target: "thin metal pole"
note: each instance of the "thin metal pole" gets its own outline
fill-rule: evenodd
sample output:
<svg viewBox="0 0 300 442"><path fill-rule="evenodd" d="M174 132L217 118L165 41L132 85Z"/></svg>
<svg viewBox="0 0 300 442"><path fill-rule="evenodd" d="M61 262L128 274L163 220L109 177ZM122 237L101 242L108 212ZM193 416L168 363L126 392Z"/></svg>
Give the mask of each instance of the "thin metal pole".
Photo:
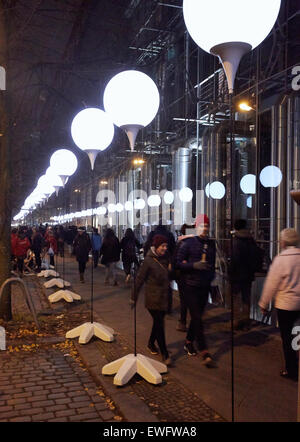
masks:
<svg viewBox="0 0 300 442"><path fill-rule="evenodd" d="M231 171L231 225L234 221L234 216L235 192L234 193L235 185L235 174L234 172L235 168L234 161L235 157L234 134L234 114L232 98L232 94L229 94L230 120L230 155L231 159L230 163ZM232 288L232 284L230 288L231 300L231 390L232 412L232 421L233 423L235 418L234 401L235 397L234 396L234 302ZM233 237L231 234L231 257L233 252Z"/></svg>
<svg viewBox="0 0 300 442"><path fill-rule="evenodd" d="M94 235L93 226L93 215L94 217L93 208L93 202L94 196L93 185L94 175L94 171L92 168L91 173L91 179L92 183L91 192L91 197L92 213L91 217L92 225L92 242L91 240L92 246L92 250L91 269L91 323L93 323L93 302L94 282L94 271L93 252L93 239Z"/></svg>

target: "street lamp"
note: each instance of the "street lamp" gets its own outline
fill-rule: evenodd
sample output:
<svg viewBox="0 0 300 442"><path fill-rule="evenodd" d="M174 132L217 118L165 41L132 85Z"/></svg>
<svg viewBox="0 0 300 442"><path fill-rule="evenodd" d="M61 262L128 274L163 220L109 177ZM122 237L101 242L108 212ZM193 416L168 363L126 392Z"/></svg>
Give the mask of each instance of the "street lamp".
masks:
<svg viewBox="0 0 300 442"><path fill-rule="evenodd" d="M98 153L106 149L112 141L114 134L114 127L110 118L103 110L96 108L86 108L78 113L74 118L71 125L71 134L74 142L79 148L87 153L89 157L91 165L92 207L94 200L93 182L94 176L94 164ZM84 344L89 342L93 335L105 341L110 342L114 340L114 329L99 323L94 322L93 303L94 280L93 275L94 268L92 259L91 266L91 307L90 322L85 323L67 332L66 338L70 338L79 337L79 343ZM90 213L92 220L92 242L93 240L93 208Z"/></svg>
<svg viewBox="0 0 300 442"><path fill-rule="evenodd" d="M92 171L94 168L94 164L97 154L101 151L105 150L112 142L114 135L114 127L109 115L99 108L86 108L78 113L73 120L71 126L71 133L74 143L82 150L88 154L91 164Z"/></svg>
<svg viewBox="0 0 300 442"><path fill-rule="evenodd" d="M119 127L125 130L129 140L131 150L133 151L137 134L140 129L147 126L155 117L159 107L160 99L157 87L153 80L148 76L140 71L132 70L127 70L118 74L111 79L105 88L103 100L105 110L111 117L114 123Z"/></svg>
<svg viewBox="0 0 300 442"><path fill-rule="evenodd" d="M218 56L222 64L227 78L229 93L233 94L235 76L240 61L244 54L258 46L267 36L273 27L278 15L280 8L281 0L252 0L247 2L239 0L228 0L224 1L216 0L183 0L183 10L184 20L188 31L196 44L209 53Z"/></svg>
<svg viewBox="0 0 300 442"><path fill-rule="evenodd" d="M151 123L158 111L160 98L158 90L152 79L142 72L132 70L122 72L118 74L110 80L104 92L104 108L111 116L114 123L125 131L129 139L131 151L133 151L137 134L140 128L144 127ZM137 353L136 342L136 303L134 303L134 354L129 354L106 365L102 369L102 374L110 375L115 373L114 384L119 385L125 385L137 372L149 382L157 385L163 381L160 373L168 372L166 365ZM134 200L133 207L136 209L143 209L145 202L143 199ZM125 202L125 210L131 210L131 205ZM135 289L136 272L134 269L134 293Z"/></svg>

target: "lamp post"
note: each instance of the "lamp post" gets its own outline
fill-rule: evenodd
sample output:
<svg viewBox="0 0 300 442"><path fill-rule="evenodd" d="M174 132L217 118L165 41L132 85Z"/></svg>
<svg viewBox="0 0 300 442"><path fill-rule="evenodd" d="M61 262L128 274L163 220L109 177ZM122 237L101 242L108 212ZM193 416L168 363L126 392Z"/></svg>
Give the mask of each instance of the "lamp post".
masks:
<svg viewBox="0 0 300 442"><path fill-rule="evenodd" d="M281 0L253 0L247 3L237 0L231 0L223 1L213 0L209 2L205 0L183 0L183 13L186 26L189 33L198 46L207 52L219 57L224 69L227 80L229 95L230 123L231 193L231 217L233 221L235 179L234 178L234 118L232 101L235 77L240 61L244 54L258 46L267 36L273 27L279 12ZM234 421L234 366L233 297L231 292L231 334L232 352L231 356L232 392L232 421Z"/></svg>
<svg viewBox="0 0 300 442"><path fill-rule="evenodd" d="M129 139L131 151L133 151L137 134L140 129L148 125L154 118L158 110L160 101L158 89L152 79L142 72L132 70L119 73L109 81L104 92L103 102L106 112L111 115L113 122L125 131ZM160 373L167 373L167 365L137 353L136 344L136 301L133 306L134 310L134 354L129 354L106 365L102 369L102 374L107 375L115 374L114 380L114 384L119 386L124 385L137 373L149 382L154 384L158 384L162 382L162 377ZM135 290L135 278L136 274L134 271L134 292ZM135 207L138 204L135 200Z"/></svg>
<svg viewBox="0 0 300 442"><path fill-rule="evenodd" d="M91 184L92 188L91 205L93 207L94 193L93 189L94 169L94 164L98 153L106 149L111 144L114 134L114 127L110 118L103 110L96 108L86 108L78 113L73 119L71 127L71 132L74 143L82 150L88 154L91 165ZM93 301L94 279L93 274L94 268L92 259L91 266L91 307L90 322L81 325L67 332L66 338L70 338L79 337L79 343L84 344L89 342L93 335L105 341L110 342L114 340L114 329L94 321L93 308ZM91 213L92 223L92 243L93 241L93 208Z"/></svg>
<svg viewBox="0 0 300 442"><path fill-rule="evenodd" d="M59 177L60 177L63 187L64 187L69 177L74 174L78 166L78 162L76 157L74 153L67 149L59 149L53 153L50 159L50 168L54 171L50 173L51 176L53 173ZM65 281L65 254L63 249L63 255L62 259L63 263L63 275L62 279L58 278L54 278L43 285L47 288L53 287L55 285L62 289L58 291L49 296L49 301L53 303L63 299L69 302L73 302L73 300L80 300L81 296L69 290L65 290L65 286L70 286L69 282ZM47 168L48 176L49 176L49 172ZM63 245L64 248L64 242Z"/></svg>

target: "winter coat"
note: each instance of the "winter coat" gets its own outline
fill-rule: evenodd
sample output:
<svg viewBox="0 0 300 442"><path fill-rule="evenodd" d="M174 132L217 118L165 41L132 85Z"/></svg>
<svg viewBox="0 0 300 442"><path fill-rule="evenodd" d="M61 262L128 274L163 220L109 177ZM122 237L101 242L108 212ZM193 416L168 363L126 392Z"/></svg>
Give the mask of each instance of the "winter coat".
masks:
<svg viewBox="0 0 300 442"><path fill-rule="evenodd" d="M138 241L135 237L131 238L126 236L121 240L120 247L122 251L122 261L126 261L135 259L136 257L136 249L141 247L140 243Z"/></svg>
<svg viewBox="0 0 300 442"><path fill-rule="evenodd" d="M31 249L36 253L40 253L42 249L44 244L44 240L41 234L39 233L35 233L32 238L32 245Z"/></svg>
<svg viewBox="0 0 300 442"><path fill-rule="evenodd" d="M168 266L170 262L170 258L168 253L161 257L156 254L152 246L137 274L135 284L135 298L137 301L140 290L145 282L145 307L148 309L167 311L168 305L169 275Z"/></svg>
<svg viewBox="0 0 300 442"><path fill-rule="evenodd" d="M102 255L103 256L101 262L102 264L106 265L113 262L118 262L120 259L120 244L118 238L115 236L112 237L104 240L100 250L100 256Z"/></svg>
<svg viewBox="0 0 300 442"><path fill-rule="evenodd" d="M17 257L25 257L29 248L30 248L30 242L28 238L26 236L22 235L23 236L17 236L16 240L14 244L14 255Z"/></svg>
<svg viewBox="0 0 300 442"><path fill-rule="evenodd" d="M48 235L46 241L46 247L49 249L51 247L55 255L56 253L57 255L57 241L55 237L53 236Z"/></svg>
<svg viewBox="0 0 300 442"><path fill-rule="evenodd" d="M176 267L182 270L184 276L183 278L186 285L197 287L209 287L215 275L215 266L216 250L215 243L213 240L206 238L202 238L198 236L194 236L184 240L177 253L176 263ZM202 255L206 254L206 262L210 265L210 270L198 270L193 268L194 263L202 260Z"/></svg>
<svg viewBox="0 0 300 442"><path fill-rule="evenodd" d="M81 234L78 234L74 240L73 246L74 248L74 253L78 262L87 262L89 258L89 251L90 251L92 247L89 235L85 232Z"/></svg>
<svg viewBox="0 0 300 442"><path fill-rule="evenodd" d="M255 272L259 270L259 262L262 258L261 254L262 250L258 247L249 230L244 229L235 232L235 236L233 239L233 248L231 256L230 263L228 268L228 272L229 278L231 282L250 282L254 280L254 276Z"/></svg>
<svg viewBox="0 0 300 442"><path fill-rule="evenodd" d="M17 234L13 234L12 232L11 237L11 253L14 257L15 255L15 246L17 239L18 235Z"/></svg>
<svg viewBox="0 0 300 442"><path fill-rule="evenodd" d="M102 238L100 234L96 233L92 233L91 235L91 239L92 247L93 251L100 251L102 243Z"/></svg>
<svg viewBox="0 0 300 442"><path fill-rule="evenodd" d="M259 306L267 310L272 299L275 298L275 307L279 309L291 311L300 311L300 248L292 247L288 247L275 257L271 265L266 279L261 297L259 302Z"/></svg>

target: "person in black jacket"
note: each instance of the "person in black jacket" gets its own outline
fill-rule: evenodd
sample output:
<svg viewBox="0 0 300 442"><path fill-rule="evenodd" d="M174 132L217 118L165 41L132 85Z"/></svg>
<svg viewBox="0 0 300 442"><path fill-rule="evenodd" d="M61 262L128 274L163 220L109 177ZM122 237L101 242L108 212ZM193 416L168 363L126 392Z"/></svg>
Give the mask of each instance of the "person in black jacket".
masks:
<svg viewBox="0 0 300 442"><path fill-rule="evenodd" d="M137 249L141 249L141 245L136 238L132 229L128 228L125 233L125 234L120 243L120 247L122 252L122 258L123 266L126 277L125 282L128 283L130 279L131 273L131 269L133 263L135 265L136 269L140 266L136 255Z"/></svg>
<svg viewBox="0 0 300 442"><path fill-rule="evenodd" d="M78 233L74 240L73 247L74 253L78 262L79 266L80 282L84 283L84 273L89 257L89 252L91 249L91 243L89 235L86 232L84 227L79 227L78 229Z"/></svg>
<svg viewBox="0 0 300 442"><path fill-rule="evenodd" d="M204 334L202 318L207 303L211 283L214 277L216 252L215 241L208 239L209 227L209 218L205 215L198 215L196 219L196 236L186 239L178 251L177 256L177 266L184 271L184 299L188 308L191 318L190 326L189 327L184 348L188 355L192 356L196 355L196 351L193 345L193 341L196 340L198 347L203 359L203 363L207 366L212 365L212 358L208 351Z"/></svg>
<svg viewBox="0 0 300 442"><path fill-rule="evenodd" d="M250 232L247 228L247 222L243 219L238 219L234 225L234 229L233 245L228 268L228 274L231 285L231 289L234 303L234 317L235 315L234 328L237 330L249 330L251 324L250 315L251 292L251 288L255 273L262 265L260 261L262 261L262 251L257 245ZM242 303L242 313L241 310L240 296Z"/></svg>
<svg viewBox="0 0 300 442"><path fill-rule="evenodd" d="M112 276L114 283L113 283L116 287L118 284L117 279L116 268L116 264L120 259L120 243L113 230L109 228L106 232L103 241L100 251L100 256L102 256L101 263L106 266L106 270L105 285L109 284L110 274Z"/></svg>

